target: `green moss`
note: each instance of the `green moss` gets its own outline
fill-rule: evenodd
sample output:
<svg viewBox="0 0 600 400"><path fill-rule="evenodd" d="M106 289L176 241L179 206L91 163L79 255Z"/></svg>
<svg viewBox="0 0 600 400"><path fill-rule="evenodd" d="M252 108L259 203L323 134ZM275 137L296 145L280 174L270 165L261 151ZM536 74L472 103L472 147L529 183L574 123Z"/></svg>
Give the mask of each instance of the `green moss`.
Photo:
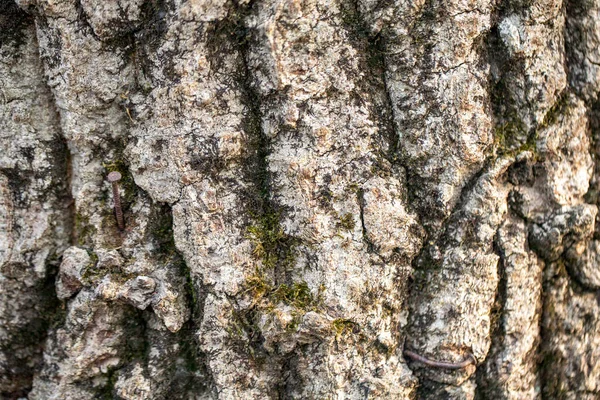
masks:
<svg viewBox="0 0 600 400"><path fill-rule="evenodd" d="M189 266L182 259L181 265L181 269L183 270L185 277L185 283L189 299L192 305L192 310L196 311L198 306L198 300L197 291L194 285L193 280Z"/></svg>
<svg viewBox="0 0 600 400"><path fill-rule="evenodd" d="M349 193L356 194L360 191L360 187L355 183L351 183L351 184L347 186L347 189Z"/></svg>
<svg viewBox="0 0 600 400"><path fill-rule="evenodd" d="M239 317L241 313L234 311L232 313L232 317L229 323L225 329L230 337L235 338L243 338L245 330L244 328L244 324L241 323L242 319Z"/></svg>
<svg viewBox="0 0 600 400"><path fill-rule="evenodd" d="M519 59L514 59L510 61L503 58L506 50L501 43L490 42L491 47L489 50L493 52L495 57L502 67L503 75L500 79L492 83L490 90L490 94L493 110L498 119L494 129L494 144L493 148L496 156L513 155L521 151L523 147L530 137L530 133L521 117L520 105L516 103L514 91L512 85L509 81L513 76L522 74L523 61Z"/></svg>
<svg viewBox="0 0 600 400"><path fill-rule="evenodd" d="M507 107L511 111L505 111L505 120L496 126L494 133L495 148L497 155L504 155L509 154L514 155L526 151L531 151L537 158L537 140L540 131L556 123L559 119L561 115L568 115L569 109L569 95L567 91L564 91L553 105L547 112L542 120L534 130L527 132L525 125L516 112L509 103ZM508 99L500 98L496 101L505 101Z"/></svg>
<svg viewBox="0 0 600 400"><path fill-rule="evenodd" d="M497 126L495 130L495 146L497 156L510 155L516 155L525 151L530 151L536 158L538 154L537 145L537 130L533 131L529 134L526 133L524 125L520 120L516 122L512 120Z"/></svg>
<svg viewBox="0 0 600 400"><path fill-rule="evenodd" d="M279 215L271 211L265 213L257 219L256 223L247 229L247 237L251 239L253 244L253 254L261 260L262 267L268 270L276 267L289 268L295 263L296 256L296 252L295 248L298 241L294 238L284 233L279 221Z"/></svg>
<svg viewBox="0 0 600 400"><path fill-rule="evenodd" d="M306 282L293 283L292 285L282 284L273 291L272 298L275 302L280 302L291 305L296 308L306 310L313 308L317 303Z"/></svg>
<svg viewBox="0 0 600 400"><path fill-rule="evenodd" d="M255 274L249 277L246 281L245 287L246 293L249 293L252 298L253 306L244 312L238 312L229 330L231 335L241 337L245 331L249 336L256 336L260 330L256 325L255 321L259 311L270 313L274 311L278 304L284 304L292 307L291 313L292 317L291 321L285 326L285 330L290 333L297 331L303 315L309 311L318 311L321 306L322 300L321 296L325 288L320 287L316 296L312 293L306 282L295 282L289 285L287 284L275 285L271 284L264 274L257 270Z"/></svg>
<svg viewBox="0 0 600 400"><path fill-rule="evenodd" d="M98 257L96 253L89 249L86 250L90 258L90 263L86 267L82 273L82 280L85 284L89 284L96 280L96 278L104 275L104 271L99 271L96 267L98 261Z"/></svg>
<svg viewBox="0 0 600 400"><path fill-rule="evenodd" d="M332 328L337 338L351 333L355 330L356 323L348 319L339 318L332 321Z"/></svg>
<svg viewBox="0 0 600 400"><path fill-rule="evenodd" d="M262 260L262 263L265 268L274 268L278 259L277 251L280 241L284 239L285 236L279 224L278 218L273 214L267 214L260 218L259 218L256 224L247 228L248 237L252 240L254 248L253 250L253 254Z"/></svg>
<svg viewBox="0 0 600 400"><path fill-rule="evenodd" d="M89 249L86 250L90 258L90 262L89 266L92 268L97 264L98 260L99 259L97 254L93 251Z"/></svg>
<svg viewBox="0 0 600 400"><path fill-rule="evenodd" d="M502 151L512 148L518 144L519 138L527 137L527 134L525 126L522 120L515 116L502 123L496 126L494 134L495 146Z"/></svg>
<svg viewBox="0 0 600 400"><path fill-rule="evenodd" d="M267 359L262 346L262 342L264 339L261 334L260 328L258 325L259 315L255 309L240 311L232 311L231 319L226 329L230 337L234 342L234 346L240 347L244 353L250 355L252 361L259 364L263 364Z"/></svg>
<svg viewBox="0 0 600 400"><path fill-rule="evenodd" d="M286 331L290 333L297 332L301 319L302 315L294 312L292 314L293 318L292 319L286 326Z"/></svg>
<svg viewBox="0 0 600 400"><path fill-rule="evenodd" d="M257 269L256 273L247 279L245 285L245 292L251 296L253 305L250 309L243 312L238 312L230 329L230 334L236 336L240 336L245 332L252 335L260 330L253 322L256 318L257 312L261 311L266 312L273 312L278 304L284 304L292 307L291 314L293 318L285 327L286 331L291 332L296 331L303 315L309 311L317 311L321 308L322 298L321 298L324 288L321 286L316 296L312 293L306 282L296 282L289 284L273 285L261 271Z"/></svg>
<svg viewBox="0 0 600 400"><path fill-rule="evenodd" d="M567 115L569 108L569 95L567 91L563 91L559 96L556 101L552 106L546 113L542 121L538 126L538 130L540 130L550 126L556 123L561 115Z"/></svg>
<svg viewBox="0 0 600 400"><path fill-rule="evenodd" d="M345 213L340 219L338 226L343 229L347 231L352 231L355 227L355 221L352 214L348 213Z"/></svg>
<svg viewBox="0 0 600 400"><path fill-rule="evenodd" d="M321 302L322 286L319 290L319 292L315 297L305 281L290 284L272 285L263 273L258 270L258 268L255 274L247 278L245 285L245 292L250 294L255 304L260 304L262 308L269 309L280 303L286 304L303 311L316 310Z"/></svg>
<svg viewBox="0 0 600 400"><path fill-rule="evenodd" d="M84 215L78 212L75 216L75 235L77 239L77 244L80 246L86 246L91 247L95 235L97 230L89 221L89 217Z"/></svg>
<svg viewBox="0 0 600 400"><path fill-rule="evenodd" d="M252 298L254 303L258 303L262 299L268 295L272 290L272 286L267 279L263 273L258 269L257 269L254 275L247 278L245 284L245 292L250 294Z"/></svg>

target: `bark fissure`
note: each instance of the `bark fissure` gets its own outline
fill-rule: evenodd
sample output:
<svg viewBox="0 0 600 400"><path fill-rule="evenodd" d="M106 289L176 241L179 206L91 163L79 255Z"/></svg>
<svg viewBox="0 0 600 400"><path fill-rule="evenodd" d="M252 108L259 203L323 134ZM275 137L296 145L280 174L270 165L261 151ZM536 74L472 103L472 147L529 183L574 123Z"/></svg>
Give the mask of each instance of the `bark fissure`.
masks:
<svg viewBox="0 0 600 400"><path fill-rule="evenodd" d="M67 244L70 231L68 168L69 153L61 138L51 94L44 80L32 16L24 12L11 0L0 4L0 113L0 143L3 150L0 160L0 219L2 226L0 237L0 348L0 393L2 397L13 398L27 396L31 390L34 373L41 367L45 341L52 326L60 319L61 307L54 290L54 283L62 251ZM20 143L13 143L10 137L19 138Z"/></svg>

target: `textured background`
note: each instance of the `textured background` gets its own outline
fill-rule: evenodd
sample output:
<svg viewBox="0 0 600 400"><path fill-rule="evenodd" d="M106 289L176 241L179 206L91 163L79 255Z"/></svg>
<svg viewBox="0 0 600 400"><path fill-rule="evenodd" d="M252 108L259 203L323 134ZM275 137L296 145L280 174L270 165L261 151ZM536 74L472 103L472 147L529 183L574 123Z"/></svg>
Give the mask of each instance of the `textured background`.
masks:
<svg viewBox="0 0 600 400"><path fill-rule="evenodd" d="M600 224L596 228L600 163L600 0L17 0L0 0L0 392L3 399L423 399L600 399ZM438 361L459 362L473 355L477 364L458 370L431 368L403 356L404 348ZM126 230L117 229L108 172L119 171Z"/></svg>

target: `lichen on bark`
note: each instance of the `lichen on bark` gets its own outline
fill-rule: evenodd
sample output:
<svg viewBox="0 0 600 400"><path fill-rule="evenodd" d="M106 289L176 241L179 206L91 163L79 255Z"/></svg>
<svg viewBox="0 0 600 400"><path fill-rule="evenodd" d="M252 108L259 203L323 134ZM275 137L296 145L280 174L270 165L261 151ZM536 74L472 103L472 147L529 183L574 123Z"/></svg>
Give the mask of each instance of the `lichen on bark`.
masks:
<svg viewBox="0 0 600 400"><path fill-rule="evenodd" d="M482 399L597 398L600 394L598 292L600 288L598 206L600 103L599 0L393 0L5 0L0 6L0 293L0 397L39 399L314 399ZM125 228L117 226L108 172L119 171ZM405 349L440 362L476 361L460 369L433 368L408 356Z"/></svg>

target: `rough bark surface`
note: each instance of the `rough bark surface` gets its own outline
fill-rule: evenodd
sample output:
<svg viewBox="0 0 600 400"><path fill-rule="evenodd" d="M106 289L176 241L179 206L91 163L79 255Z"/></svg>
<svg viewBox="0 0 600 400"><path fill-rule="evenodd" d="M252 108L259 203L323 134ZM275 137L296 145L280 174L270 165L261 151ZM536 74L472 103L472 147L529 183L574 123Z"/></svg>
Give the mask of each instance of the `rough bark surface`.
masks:
<svg viewBox="0 0 600 400"><path fill-rule="evenodd" d="M4 399L551 399L596 399L600 397L600 160L600 0L0 0L0 397ZM118 171L125 227L118 229L108 172ZM474 361L459 369L433 367L408 355L405 350L439 362Z"/></svg>

